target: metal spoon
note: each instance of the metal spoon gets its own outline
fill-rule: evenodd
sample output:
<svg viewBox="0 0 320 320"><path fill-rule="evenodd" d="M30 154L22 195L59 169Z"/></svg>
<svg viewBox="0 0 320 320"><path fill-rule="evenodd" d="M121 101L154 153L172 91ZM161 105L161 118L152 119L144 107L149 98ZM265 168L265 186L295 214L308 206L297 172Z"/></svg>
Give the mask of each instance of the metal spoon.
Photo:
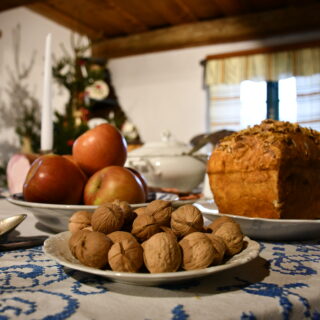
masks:
<svg viewBox="0 0 320 320"><path fill-rule="evenodd" d="M24 221L27 216L26 214L21 214L19 215L13 216L6 218L0 219L0 238L1 242L5 240L9 233L15 229L22 221Z"/></svg>
<svg viewBox="0 0 320 320"><path fill-rule="evenodd" d="M42 245L44 241L49 237L46 236L38 236L22 237L18 237L8 242L8 235L23 221L24 221L27 216L25 213L20 215L12 216L4 219L0 219L0 251L16 250L17 249L29 248Z"/></svg>

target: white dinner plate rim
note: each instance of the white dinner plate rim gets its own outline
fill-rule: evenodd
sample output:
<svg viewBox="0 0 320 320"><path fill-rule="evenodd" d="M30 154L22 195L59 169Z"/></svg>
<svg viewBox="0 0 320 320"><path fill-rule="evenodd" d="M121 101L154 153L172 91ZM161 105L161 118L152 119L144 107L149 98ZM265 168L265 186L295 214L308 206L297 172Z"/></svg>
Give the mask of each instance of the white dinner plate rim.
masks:
<svg viewBox="0 0 320 320"><path fill-rule="evenodd" d="M8 196L6 199L11 203L22 206L27 207L41 208L56 209L72 209L81 210L79 209L86 210L93 210L99 207L97 206L99 205L85 205L77 204L79 205L65 204L59 204L43 203L31 202L23 200L16 199L12 196ZM145 206L148 204L146 203L141 203L139 204L133 204L130 206L135 207Z"/></svg>
<svg viewBox="0 0 320 320"><path fill-rule="evenodd" d="M142 280L144 285L148 285L148 281L152 286L153 283L158 284L178 281L190 279L194 279L202 277L242 265L251 261L259 256L260 247L259 243L246 236L243 240L247 242L247 247L243 251L226 261L226 263L219 265L197 270L183 271L164 273L156 273L152 274L148 273L139 273L117 272L109 270L101 270L85 266L81 264L63 260L56 254L51 251L53 251L52 247L57 243L57 238L62 237L66 239L70 236L70 231L66 231L51 236L45 240L43 248L44 252L47 256L63 266L76 270L86 272L92 274L109 278L115 281L140 285ZM241 254L241 259L237 258ZM57 252L61 253L61 249Z"/></svg>
<svg viewBox="0 0 320 320"><path fill-rule="evenodd" d="M56 204L44 203L30 202L23 200L16 199L12 196L11 195L6 198L8 202L17 205L24 207L31 208L49 209L70 210L85 210L92 211L99 207L99 205L85 205L77 204L79 205L65 204ZM175 206L180 206L184 204L193 203L197 200L171 200L171 203ZM138 203L136 204L131 204L131 208L136 208L143 207L148 205L148 203Z"/></svg>
<svg viewBox="0 0 320 320"><path fill-rule="evenodd" d="M310 224L318 224L320 223L320 219L274 219L266 218L252 217L248 217L237 215L226 213L224 213L218 212L218 209L210 209L206 208L203 204L208 203L212 204L214 202L210 200L208 201L200 201L196 204L203 214L216 216L220 217L221 216L228 216L234 219L253 222L259 221L262 222L280 224L294 224L299 223Z"/></svg>

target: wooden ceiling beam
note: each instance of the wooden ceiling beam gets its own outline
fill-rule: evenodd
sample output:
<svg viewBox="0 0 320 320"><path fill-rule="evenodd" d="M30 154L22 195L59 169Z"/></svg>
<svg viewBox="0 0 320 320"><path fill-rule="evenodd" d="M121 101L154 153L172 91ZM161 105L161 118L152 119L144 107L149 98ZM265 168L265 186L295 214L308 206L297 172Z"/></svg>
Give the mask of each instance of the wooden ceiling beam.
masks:
<svg viewBox="0 0 320 320"><path fill-rule="evenodd" d="M0 3L0 12L3 11L7 10L21 6L23 6L31 4L37 2L39 2L39 0L1 0ZM42 2L45 2L45 0L42 0Z"/></svg>
<svg viewBox="0 0 320 320"><path fill-rule="evenodd" d="M181 11L186 18L190 20L188 21L197 21L198 19L196 15L194 13L189 7L187 3L183 0L174 0L174 1L181 10Z"/></svg>
<svg viewBox="0 0 320 320"><path fill-rule="evenodd" d="M300 6L263 12L232 17L203 22L191 23L139 34L105 40L93 45L93 55L97 57L108 58L125 56L167 50L197 46L263 38L281 34L294 33L311 30L320 30L320 20L317 13L320 12L320 4L317 3L312 5L300 7Z"/></svg>
<svg viewBox="0 0 320 320"><path fill-rule="evenodd" d="M228 0L213 0L216 6L220 8L220 9L226 16L244 14L242 13L249 12L250 10L250 5L248 4L248 0L241 0L236 1Z"/></svg>
<svg viewBox="0 0 320 320"><path fill-rule="evenodd" d="M133 15L128 11L123 8L116 2L112 0L107 0L106 2L110 8L114 10L116 15L122 16L122 20L126 21L130 29L125 31L129 33L129 34L133 32L143 32L147 30L148 30L148 26L142 22Z"/></svg>
<svg viewBox="0 0 320 320"><path fill-rule="evenodd" d="M177 25L197 21L197 18L184 2L180 0L174 0L168 1L160 0L154 0L149 3L149 5L152 9L163 17L168 24L173 25Z"/></svg>
<svg viewBox="0 0 320 320"><path fill-rule="evenodd" d="M76 15L70 11L68 14L75 17L78 16L83 21L87 21L92 27L97 26L96 29L102 30L106 38L110 35L124 36L136 33L148 31L148 26L142 22L127 10L123 9L118 3L117 1L109 0L77 0L68 2L73 3L77 3L82 6L80 11L79 8ZM63 9L67 4L61 4ZM54 0L55 3L58 0Z"/></svg>
<svg viewBox="0 0 320 320"><path fill-rule="evenodd" d="M26 6L33 11L54 21L59 21L59 25L60 24L80 34L86 35L93 40L101 39L103 35L100 30L95 30L89 26L86 25L58 10L54 7L46 3L37 2L33 4Z"/></svg>

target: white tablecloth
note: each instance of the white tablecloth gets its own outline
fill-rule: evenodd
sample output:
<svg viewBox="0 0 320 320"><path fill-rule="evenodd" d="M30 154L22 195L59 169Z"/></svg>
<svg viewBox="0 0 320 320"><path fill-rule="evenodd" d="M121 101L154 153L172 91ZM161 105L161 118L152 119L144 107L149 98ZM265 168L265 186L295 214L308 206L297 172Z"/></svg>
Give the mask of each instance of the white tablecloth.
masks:
<svg viewBox="0 0 320 320"><path fill-rule="evenodd" d="M45 256L41 246L29 249L0 252L0 319L120 319L162 320L169 319L216 319L320 319L320 241L301 243L268 243L260 241L261 249L259 257L245 265L219 273L203 279L183 284L157 287L142 287L110 282L106 279L66 268ZM29 213L27 218L16 230L22 235L49 235ZM26 212L0 199L0 217Z"/></svg>

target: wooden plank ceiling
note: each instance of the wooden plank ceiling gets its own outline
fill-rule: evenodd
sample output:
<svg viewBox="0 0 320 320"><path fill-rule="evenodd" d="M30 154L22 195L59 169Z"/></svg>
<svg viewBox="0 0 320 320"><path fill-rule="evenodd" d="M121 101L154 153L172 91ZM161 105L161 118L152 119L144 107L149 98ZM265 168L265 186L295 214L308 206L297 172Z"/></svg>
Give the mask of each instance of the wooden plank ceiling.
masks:
<svg viewBox="0 0 320 320"><path fill-rule="evenodd" d="M0 0L0 11L20 6L24 6L74 31L87 36L92 40L94 55L106 58L118 57L144 53L203 45L261 38L282 34L295 33L314 30L320 30L320 21L318 17L320 10L320 2L316 0L197 0L38 0Z"/></svg>

